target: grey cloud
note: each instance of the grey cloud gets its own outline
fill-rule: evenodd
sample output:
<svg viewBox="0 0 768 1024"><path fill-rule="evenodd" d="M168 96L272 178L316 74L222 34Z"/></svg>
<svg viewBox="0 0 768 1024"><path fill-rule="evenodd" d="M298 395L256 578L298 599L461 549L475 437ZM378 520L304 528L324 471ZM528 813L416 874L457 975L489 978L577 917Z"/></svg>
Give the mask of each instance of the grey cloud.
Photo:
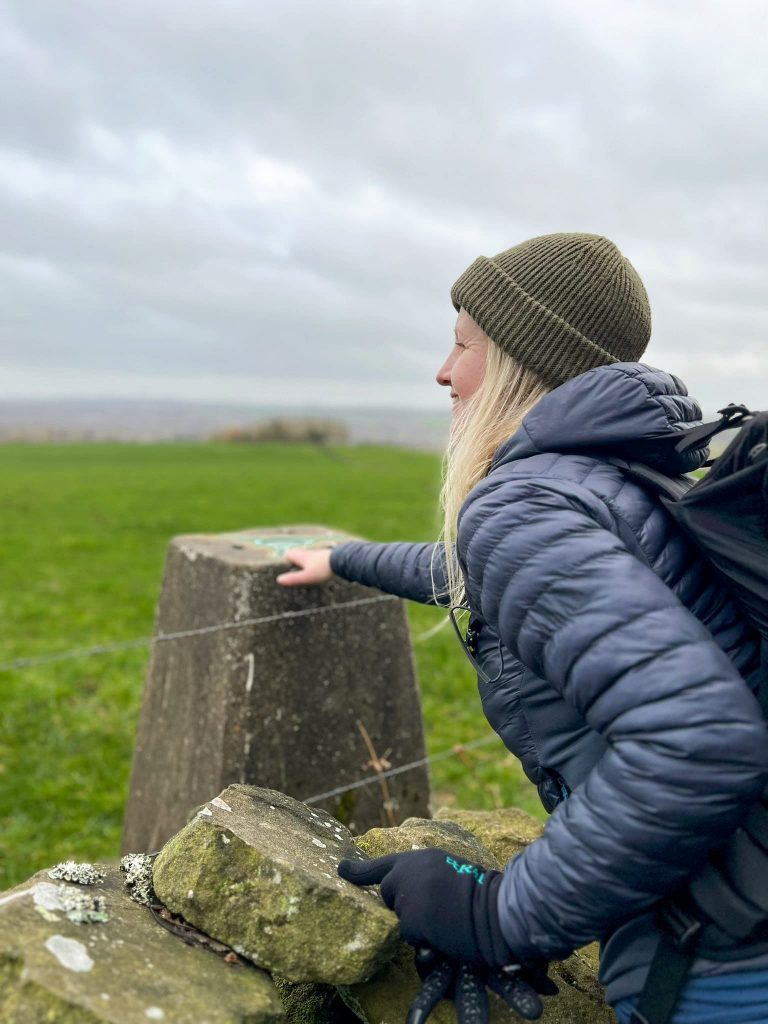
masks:
<svg viewBox="0 0 768 1024"><path fill-rule="evenodd" d="M441 402L432 377L449 346L453 315L447 292L453 279L479 251L489 255L535 233L587 229L614 237L646 280L654 311L653 355L691 373L709 408L719 399L718 353L727 345L736 367L758 365L764 380L766 165L767 84L760 74L762 14L754 3L734 3L725 22L715 7L694 2L626 9L607 0L485 3L213 2L181 3L15 0L0 23L0 366L30 373L76 369L124 376L127 394L141 373L167 378L169 393L182 397L180 375L269 378L340 379L351 396L399 379L402 392ZM758 391L753 370L744 386Z"/></svg>

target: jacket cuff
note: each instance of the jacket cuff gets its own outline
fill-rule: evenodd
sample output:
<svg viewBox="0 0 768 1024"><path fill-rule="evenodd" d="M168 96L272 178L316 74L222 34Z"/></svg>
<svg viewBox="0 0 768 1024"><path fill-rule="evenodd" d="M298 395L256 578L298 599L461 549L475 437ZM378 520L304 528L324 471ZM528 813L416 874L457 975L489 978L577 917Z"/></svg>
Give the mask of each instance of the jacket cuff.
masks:
<svg viewBox="0 0 768 1024"><path fill-rule="evenodd" d="M334 575L352 582L356 582L355 576L350 572L349 565L349 557L352 549L357 547L361 543L366 543L368 542L348 541L332 547L330 557L330 567Z"/></svg>
<svg viewBox="0 0 768 1024"><path fill-rule="evenodd" d="M501 931L498 905L500 885L503 877L501 872L489 873L487 884L475 886L473 897L473 921L476 943L482 959L489 965L493 967L503 966L517 960Z"/></svg>
<svg viewBox="0 0 768 1024"><path fill-rule="evenodd" d="M525 963L566 959L574 951L574 946L565 946L549 934L542 934L535 929L535 922L524 919L523 915L516 912L518 902L515 896L515 890L512 873L522 865L523 853L508 863L499 881L497 892L496 907L500 929L514 960Z"/></svg>

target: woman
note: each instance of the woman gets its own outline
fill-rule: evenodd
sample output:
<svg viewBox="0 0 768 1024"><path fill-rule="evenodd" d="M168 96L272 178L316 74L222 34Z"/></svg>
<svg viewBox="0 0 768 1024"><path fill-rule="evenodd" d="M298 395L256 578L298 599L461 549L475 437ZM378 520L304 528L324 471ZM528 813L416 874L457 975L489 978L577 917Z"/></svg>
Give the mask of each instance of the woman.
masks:
<svg viewBox="0 0 768 1024"><path fill-rule="evenodd" d="M408 598L448 606L465 602L472 612L480 693L487 718L536 785L550 817L544 835L508 864L489 897L453 900L455 916L439 925L437 869L418 852L402 855L389 893L411 940L481 961L558 959L595 938L602 942L601 980L621 1022L628 1021L660 939L652 907L677 888L739 824L768 781L767 731L754 695L759 673L757 636L722 586L658 501L605 457L634 458L673 476L699 468L707 458L706 448L680 455L659 439L701 421L700 409L677 378L639 363L650 336L650 311L644 286L631 264L608 239L596 235L560 234L534 238L490 258L480 257L458 278L450 294L458 314L455 345L436 377L452 391L453 425L445 459L441 501L445 516L441 545L347 542L330 551L291 549L287 557L300 568L277 577L283 585L319 584L335 574ZM768 1020L768 954L747 950L727 963L697 958L673 1019L680 1024L744 1024Z"/></svg>

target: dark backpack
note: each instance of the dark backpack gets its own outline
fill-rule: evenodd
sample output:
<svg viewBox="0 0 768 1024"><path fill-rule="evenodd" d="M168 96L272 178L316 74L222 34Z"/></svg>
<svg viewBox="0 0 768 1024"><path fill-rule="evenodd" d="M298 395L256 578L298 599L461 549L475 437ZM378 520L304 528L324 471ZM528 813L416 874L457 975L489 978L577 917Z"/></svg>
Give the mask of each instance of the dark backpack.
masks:
<svg viewBox="0 0 768 1024"><path fill-rule="evenodd" d="M667 510L719 573L762 639L760 684L757 696L764 714L768 719L768 412L752 413L744 406L731 405L720 411L720 421L668 435L667 442L679 452L702 447L721 430L740 429L723 454L709 464L709 474L696 482L687 477L670 478L643 464L612 458L608 460L658 496ZM704 867L691 878L683 890L661 904L657 914L663 936L632 1020L639 1024L665 1024L670 1020L689 968L696 953L718 960L742 959L768 951L768 790L726 844L713 852Z"/></svg>

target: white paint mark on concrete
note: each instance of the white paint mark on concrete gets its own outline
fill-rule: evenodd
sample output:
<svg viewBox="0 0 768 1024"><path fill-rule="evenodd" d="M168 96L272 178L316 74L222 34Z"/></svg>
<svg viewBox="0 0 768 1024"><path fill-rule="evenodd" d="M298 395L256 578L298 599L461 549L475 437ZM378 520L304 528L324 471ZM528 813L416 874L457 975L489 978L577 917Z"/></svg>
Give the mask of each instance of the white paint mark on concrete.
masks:
<svg viewBox="0 0 768 1024"><path fill-rule="evenodd" d="M163 1010L158 1007L153 1006L149 1007L145 1010L145 1016L150 1019L155 1020L165 1020L165 1014Z"/></svg>
<svg viewBox="0 0 768 1024"><path fill-rule="evenodd" d="M313 844L324 849L326 848L326 844L324 843L320 840L316 838L313 838L312 841Z"/></svg>
<svg viewBox="0 0 768 1024"><path fill-rule="evenodd" d="M198 816L212 816L213 812L207 806L198 812Z"/></svg>
<svg viewBox="0 0 768 1024"><path fill-rule="evenodd" d="M353 940L346 944L344 948L348 952L355 952L365 948L365 941L363 937L359 936L355 936Z"/></svg>
<svg viewBox="0 0 768 1024"><path fill-rule="evenodd" d="M94 964L85 947L81 942L58 934L49 937L44 944L46 949L55 957L63 967L76 972L86 972L91 970Z"/></svg>
<svg viewBox="0 0 768 1024"><path fill-rule="evenodd" d="M231 807L223 800L218 796L210 801L211 805L224 810L231 813Z"/></svg>
<svg viewBox="0 0 768 1024"><path fill-rule="evenodd" d="M246 657L246 661L248 665L248 672L245 689L246 693L250 693L254 681L255 667L255 655L251 652Z"/></svg>

